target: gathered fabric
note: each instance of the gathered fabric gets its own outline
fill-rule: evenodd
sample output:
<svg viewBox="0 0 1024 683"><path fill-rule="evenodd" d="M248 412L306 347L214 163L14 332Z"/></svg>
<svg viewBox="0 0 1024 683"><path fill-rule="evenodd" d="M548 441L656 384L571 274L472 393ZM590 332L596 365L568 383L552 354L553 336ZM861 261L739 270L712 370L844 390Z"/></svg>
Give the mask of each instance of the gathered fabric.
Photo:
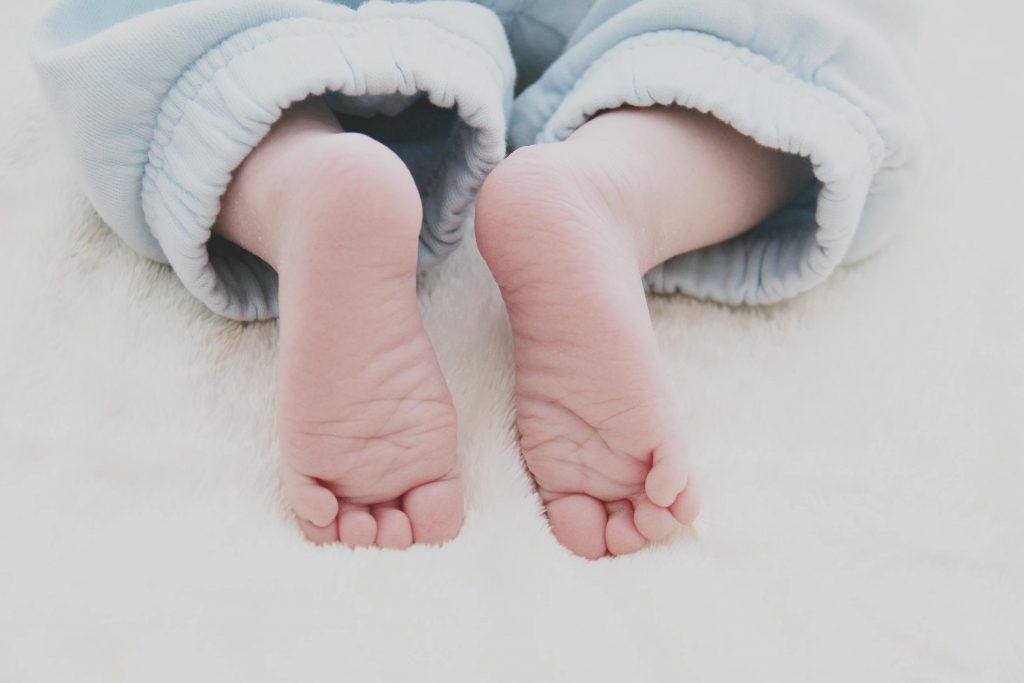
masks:
<svg viewBox="0 0 1024 683"><path fill-rule="evenodd" d="M741 237L671 259L646 274L645 285L655 293L679 293L731 304L770 304L798 295L826 279L839 265L864 258L897 234L914 202L925 171L931 130L914 75L913 44L919 15L907 0L639 0L356 2L312 0L229 0L177 2L170 0L62 0L50 11L32 38L33 58L90 201L107 224L136 252L172 266L187 289L216 313L244 321L277 315L277 275L267 263L211 234L232 174L291 103L322 95L347 130L364 132L392 148L409 166L424 201L419 267L432 267L459 245L482 181L513 147L561 141L599 112L625 106L677 105L708 112L764 146L809 158L817 181L789 204Z"/></svg>

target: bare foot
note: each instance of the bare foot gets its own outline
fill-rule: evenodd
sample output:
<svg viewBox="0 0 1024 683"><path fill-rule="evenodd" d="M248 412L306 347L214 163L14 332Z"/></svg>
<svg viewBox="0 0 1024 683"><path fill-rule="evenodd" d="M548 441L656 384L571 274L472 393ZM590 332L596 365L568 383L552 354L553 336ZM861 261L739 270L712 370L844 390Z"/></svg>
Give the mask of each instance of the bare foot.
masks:
<svg viewBox="0 0 1024 683"><path fill-rule="evenodd" d="M363 135L342 133L324 105L311 101L294 106L240 168L226 197L218 231L275 265L280 277L280 374L278 393L282 485L306 536L316 542L404 549L413 543L443 543L457 535L463 521L463 496L456 463L456 418L451 398L419 316L416 294L416 265L422 203L406 165L386 147Z"/></svg>
<svg viewBox="0 0 1024 683"><path fill-rule="evenodd" d="M719 123L685 111L659 109L614 111L590 121L566 142L518 149L486 181L477 208L478 245L499 284L508 309L514 338L518 424L525 461L536 481L554 536L573 553L590 558L634 552L696 518L699 504L690 469L680 416L660 364L640 275L671 256L740 234L806 181L799 169L792 183L763 182L762 176L787 172L788 158L760 147ZM731 209L718 203L732 194Z"/></svg>

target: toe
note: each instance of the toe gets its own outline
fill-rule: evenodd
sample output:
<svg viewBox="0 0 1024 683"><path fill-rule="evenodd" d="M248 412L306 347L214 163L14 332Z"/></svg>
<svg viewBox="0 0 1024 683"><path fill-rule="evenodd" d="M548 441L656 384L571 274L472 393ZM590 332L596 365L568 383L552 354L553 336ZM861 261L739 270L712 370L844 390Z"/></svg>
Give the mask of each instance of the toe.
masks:
<svg viewBox="0 0 1024 683"><path fill-rule="evenodd" d="M380 505L372 507L372 513L376 521L377 529L376 544L382 548L399 549L405 549L412 545L413 539L412 528L408 516L395 505Z"/></svg>
<svg viewBox="0 0 1024 683"><path fill-rule="evenodd" d="M633 507L628 501L618 501L607 505L608 513L608 520L605 532L605 538L608 552L615 556L630 554L638 551L646 545L647 540L638 529L634 522Z"/></svg>
<svg viewBox="0 0 1024 683"><path fill-rule="evenodd" d="M657 506L645 496L641 496L635 505L634 520L636 527L645 538L652 541L661 540L677 528L678 524L671 511L665 508Z"/></svg>
<svg viewBox="0 0 1024 683"><path fill-rule="evenodd" d="M689 476L685 448L682 444L674 442L655 451L653 461L653 465L645 481L645 491L648 497L655 505L666 508L672 505L682 491L686 488Z"/></svg>
<svg viewBox="0 0 1024 683"><path fill-rule="evenodd" d="M605 533L607 522L607 511L604 502L583 494L572 494L547 502L548 519L553 533L559 542L576 555L590 559L600 558L606 554Z"/></svg>
<svg viewBox="0 0 1024 683"><path fill-rule="evenodd" d="M670 508L672 514L679 523L686 525L691 524L697 517L699 513L700 501L697 487L691 478L690 483L682 493L680 493Z"/></svg>
<svg viewBox="0 0 1024 683"><path fill-rule="evenodd" d="M338 524L338 535L341 542L351 547L373 546L377 533L377 525L375 519L366 506L342 503Z"/></svg>
<svg viewBox="0 0 1024 683"><path fill-rule="evenodd" d="M414 488L404 495L402 505L410 523L414 542L418 543L440 545L455 538L462 526L464 515L463 494L460 479L448 479L433 482Z"/></svg>
<svg viewBox="0 0 1024 683"><path fill-rule="evenodd" d="M283 490L286 498L299 518L315 527L325 528L332 525L338 514L339 505L336 497L316 480L312 478L301 474L285 466L281 473Z"/></svg>
<svg viewBox="0 0 1024 683"><path fill-rule="evenodd" d="M319 527L304 519L298 518L299 525L305 537L310 541L319 545L333 544L338 542L338 527L333 520L325 527Z"/></svg>

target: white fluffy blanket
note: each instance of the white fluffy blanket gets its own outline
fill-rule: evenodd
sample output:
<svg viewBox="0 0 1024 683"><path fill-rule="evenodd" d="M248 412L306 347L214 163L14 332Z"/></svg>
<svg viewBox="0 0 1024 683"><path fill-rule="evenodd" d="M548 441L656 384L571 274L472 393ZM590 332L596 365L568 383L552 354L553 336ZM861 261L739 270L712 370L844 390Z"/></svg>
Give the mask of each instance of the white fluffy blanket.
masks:
<svg viewBox="0 0 1024 683"><path fill-rule="evenodd" d="M925 49L945 91L953 154L948 178L901 242L794 303L764 310L734 310L684 299L652 301L659 340L679 391L704 489L705 511L694 530L634 557L588 563L566 554L551 537L513 441L509 344L501 303L472 246L462 250L424 283L422 306L461 414L461 452L468 485L468 521L460 539L443 549L417 548L404 553L313 547L302 540L276 490L272 409L275 326L234 324L206 313L165 269L134 256L103 227L77 190L24 55L24 36L39 8L6 0L0 32L0 549L0 681L372 681L1024 681L1024 285L1022 90L1012 8L979 24L969 3L934 3Z"/></svg>

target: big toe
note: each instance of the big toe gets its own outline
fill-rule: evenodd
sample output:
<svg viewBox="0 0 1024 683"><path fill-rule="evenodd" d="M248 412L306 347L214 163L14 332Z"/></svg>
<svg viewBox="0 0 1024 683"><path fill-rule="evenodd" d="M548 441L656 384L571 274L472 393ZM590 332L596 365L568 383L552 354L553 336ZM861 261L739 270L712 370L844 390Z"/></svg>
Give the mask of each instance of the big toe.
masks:
<svg viewBox="0 0 1024 683"><path fill-rule="evenodd" d="M575 554L588 559L600 558L606 554L605 532L608 521L608 514L604 503L590 496L583 494L573 494L547 502L547 515L553 534L560 543Z"/></svg>
<svg viewBox="0 0 1024 683"><path fill-rule="evenodd" d="M456 478L436 481L416 487L405 494L403 498L403 508L410 522L414 543L440 545L455 538L462 527L464 516L463 494L460 480Z"/></svg>

